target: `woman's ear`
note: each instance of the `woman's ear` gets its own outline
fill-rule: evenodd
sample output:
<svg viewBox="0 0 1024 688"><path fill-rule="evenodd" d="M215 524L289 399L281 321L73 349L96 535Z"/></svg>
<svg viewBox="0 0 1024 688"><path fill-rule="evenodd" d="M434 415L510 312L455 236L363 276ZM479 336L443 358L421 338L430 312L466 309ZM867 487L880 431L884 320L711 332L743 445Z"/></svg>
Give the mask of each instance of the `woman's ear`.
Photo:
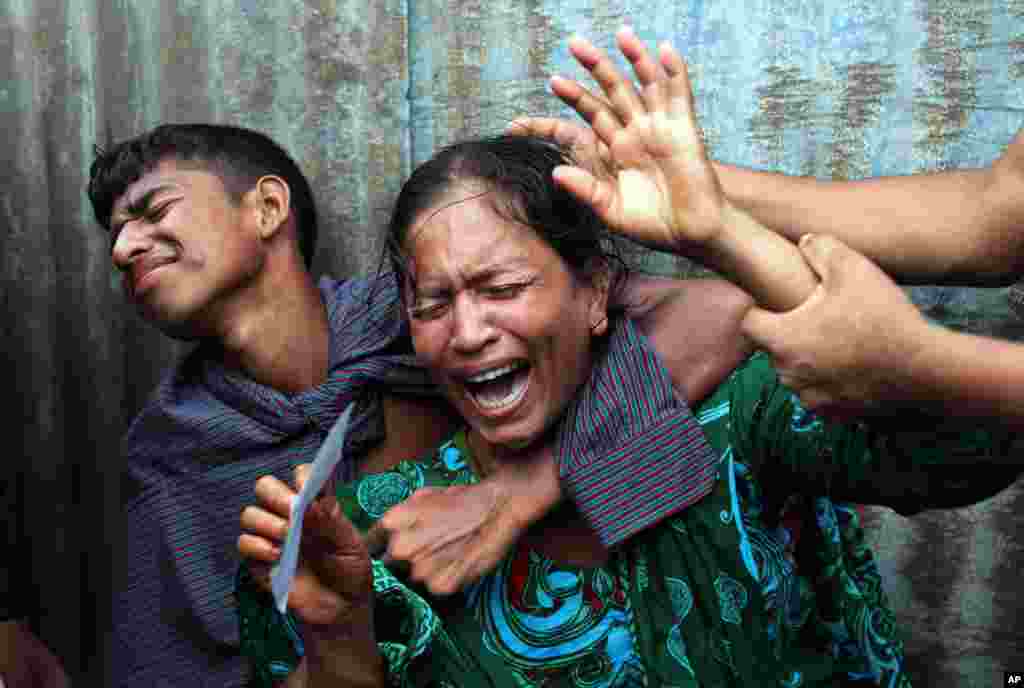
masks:
<svg viewBox="0 0 1024 688"><path fill-rule="evenodd" d="M592 335L601 336L607 333L608 327L608 308L611 279L611 268L607 260L603 258L594 258L589 261L586 267L586 276L588 283L588 290L591 294L588 314Z"/></svg>
<svg viewBox="0 0 1024 688"><path fill-rule="evenodd" d="M258 180L250 193L254 195L254 200L257 205L256 209L259 214L259 231L262 239L267 240L274 236L281 228L285 226L290 215L290 190L287 183L281 178L275 175L265 175Z"/></svg>

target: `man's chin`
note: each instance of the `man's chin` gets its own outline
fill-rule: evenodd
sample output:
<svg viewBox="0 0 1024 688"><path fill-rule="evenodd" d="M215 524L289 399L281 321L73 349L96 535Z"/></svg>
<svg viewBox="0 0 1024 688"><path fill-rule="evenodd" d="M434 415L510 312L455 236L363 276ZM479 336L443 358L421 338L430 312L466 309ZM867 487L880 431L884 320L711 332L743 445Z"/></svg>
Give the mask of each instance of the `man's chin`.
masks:
<svg viewBox="0 0 1024 688"><path fill-rule="evenodd" d="M175 316L171 314L140 306L138 312L142 319L168 337L176 340L189 342L202 339L203 335L190 319Z"/></svg>
<svg viewBox="0 0 1024 688"><path fill-rule="evenodd" d="M185 324L171 323L148 321L153 325L161 332L168 337L180 341L191 342L199 340L203 338L201 334Z"/></svg>

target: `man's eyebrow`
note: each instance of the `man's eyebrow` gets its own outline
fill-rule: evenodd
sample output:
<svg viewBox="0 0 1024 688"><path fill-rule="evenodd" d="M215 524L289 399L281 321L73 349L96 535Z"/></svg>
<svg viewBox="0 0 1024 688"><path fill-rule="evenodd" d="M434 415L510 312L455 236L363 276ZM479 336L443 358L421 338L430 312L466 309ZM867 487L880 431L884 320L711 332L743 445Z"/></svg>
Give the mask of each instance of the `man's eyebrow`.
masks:
<svg viewBox="0 0 1024 688"><path fill-rule="evenodd" d="M119 217L133 218L144 214L147 209L156 195L164 191L176 188L173 184L167 183L159 185L147 190L135 199L129 201L117 212L113 213L111 226L115 227L119 225Z"/></svg>
<svg viewBox="0 0 1024 688"><path fill-rule="evenodd" d="M175 184L166 183L154 187L146 191L137 198L126 205L125 210L133 214L140 214L148 207L156 195L164 191L175 188Z"/></svg>

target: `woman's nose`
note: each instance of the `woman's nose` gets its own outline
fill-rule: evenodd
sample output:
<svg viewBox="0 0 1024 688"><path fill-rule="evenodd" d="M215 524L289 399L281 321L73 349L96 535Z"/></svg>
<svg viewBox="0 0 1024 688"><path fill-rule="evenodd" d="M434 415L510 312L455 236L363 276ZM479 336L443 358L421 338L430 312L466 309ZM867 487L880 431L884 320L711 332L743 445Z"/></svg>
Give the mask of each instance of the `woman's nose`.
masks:
<svg viewBox="0 0 1024 688"><path fill-rule="evenodd" d="M455 350L461 353L475 353L497 338L497 332L491 322L486 308L481 306L475 299L468 295L464 294L456 298L453 307L453 328L452 345Z"/></svg>

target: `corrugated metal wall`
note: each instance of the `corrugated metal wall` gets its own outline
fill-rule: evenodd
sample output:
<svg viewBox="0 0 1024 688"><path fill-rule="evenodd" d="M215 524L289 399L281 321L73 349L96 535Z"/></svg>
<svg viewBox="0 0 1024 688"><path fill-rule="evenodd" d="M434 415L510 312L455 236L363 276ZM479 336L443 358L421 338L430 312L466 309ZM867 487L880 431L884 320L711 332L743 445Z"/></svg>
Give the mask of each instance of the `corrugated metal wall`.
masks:
<svg viewBox="0 0 1024 688"><path fill-rule="evenodd" d="M561 112L545 89L552 72L579 74L565 51L565 38L577 31L609 47L611 32L628 19L645 39L671 38L691 60L702 119L714 156L727 162L845 179L991 161L1024 121L1024 3L1019 0L675 0L369 0L238 0L0 0L0 264L3 358L0 379L13 400L5 427L10 442L0 497L15 546L3 559L18 558L11 584L43 610L37 622L42 635L63 656L71 672L98 682L112 551L118 530L119 436L164 368L181 349L141 323L121 302L104 237L93 225L83 190L94 146L125 138L163 121L210 120L242 124L268 131L297 157L313 183L325 219L316 269L344 276L376 267L381 247L379 227L404 174L438 145L466 135L499 131L514 115ZM1018 567L1024 563L1021 491L1013 489L983 506L906 521L883 511L872 515L889 588L910 633L909 646L919 686L996 686L1002 670L1024 668L1024 601L1017 601ZM1000 291L918 289L914 294L925 307L939 303L972 328L1017 336L1020 328ZM653 261L659 270L681 267L664 258Z"/></svg>

